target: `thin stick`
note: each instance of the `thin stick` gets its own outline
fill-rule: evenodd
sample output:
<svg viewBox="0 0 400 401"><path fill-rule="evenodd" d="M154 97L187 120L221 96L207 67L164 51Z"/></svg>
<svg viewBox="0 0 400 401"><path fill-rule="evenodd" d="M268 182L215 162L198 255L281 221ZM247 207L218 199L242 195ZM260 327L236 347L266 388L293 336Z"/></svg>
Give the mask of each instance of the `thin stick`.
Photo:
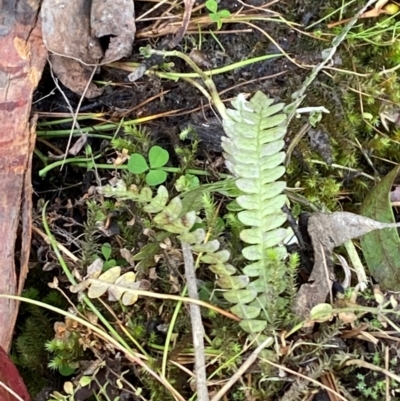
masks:
<svg viewBox="0 0 400 401"><path fill-rule="evenodd" d="M337 392L331 388L325 385L318 381L300 373L286 367L273 362L266 359L262 359L262 361L268 363L268 364L286 372L301 378L304 380L308 381L320 387L330 393L334 395L338 398L343 401L348 401L347 399Z"/></svg>
<svg viewBox="0 0 400 401"><path fill-rule="evenodd" d="M397 375L388 370L372 364L362 360L353 359L345 362L345 366L349 366L353 365L369 369L373 371L376 371L381 373L391 378L397 382L400 383L400 376Z"/></svg>
<svg viewBox="0 0 400 401"><path fill-rule="evenodd" d="M210 401L219 401L227 392L240 378L249 368L256 360L261 351L266 347L270 346L273 342L273 339L269 336L265 341L258 346L248 358L241 366L232 376L229 380L218 392Z"/></svg>
<svg viewBox="0 0 400 401"><path fill-rule="evenodd" d="M209 401L209 396L207 386L206 365L204 343L204 328L202 322L200 307L194 304L190 304L190 315L191 319L193 343L195 356L195 362L196 384L198 398L196 399L199 401ZM193 299L199 299L198 294L195 271L193 255L188 243L182 242L182 247L184 263L185 273L189 297Z"/></svg>

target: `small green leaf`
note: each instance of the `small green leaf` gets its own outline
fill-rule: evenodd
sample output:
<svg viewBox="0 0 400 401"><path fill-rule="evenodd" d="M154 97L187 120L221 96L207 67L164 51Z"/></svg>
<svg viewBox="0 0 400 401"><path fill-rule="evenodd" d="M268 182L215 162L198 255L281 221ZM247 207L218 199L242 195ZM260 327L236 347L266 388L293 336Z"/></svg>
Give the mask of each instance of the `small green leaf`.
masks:
<svg viewBox="0 0 400 401"><path fill-rule="evenodd" d="M220 243L219 241L215 239L206 243L198 243L194 245L191 246L191 249L195 252L199 253L202 252L206 253L207 252L216 252L220 247ZM201 231L204 233L204 230Z"/></svg>
<svg viewBox="0 0 400 401"><path fill-rule="evenodd" d="M212 13L216 13L218 9L218 4L216 0L207 0L205 4L206 8Z"/></svg>
<svg viewBox="0 0 400 401"><path fill-rule="evenodd" d="M192 250L199 253L202 252L208 252L212 250L212 249L217 250L219 245L219 240L214 240L218 243L218 247L214 249L215 243L213 240L205 244L203 244L206 234L203 228L198 228L192 231L188 231L180 234L179 239L184 242L191 244L195 244L191 246ZM196 215L195 218L196 220Z"/></svg>
<svg viewBox="0 0 400 401"><path fill-rule="evenodd" d="M236 305L230 309L232 313L233 313L237 316L242 319L254 319L258 317L260 315L261 309L260 307L250 306L248 305L238 304Z"/></svg>
<svg viewBox="0 0 400 401"><path fill-rule="evenodd" d="M108 243L106 243L102 245L101 251L103 256L106 261L110 258L112 250L111 245Z"/></svg>
<svg viewBox="0 0 400 401"><path fill-rule="evenodd" d="M141 154L135 153L130 156L128 163L128 171L134 174L141 174L149 170L149 167L145 159Z"/></svg>
<svg viewBox="0 0 400 401"><path fill-rule="evenodd" d="M230 289L234 290L243 289L247 287L249 283L250 280L248 276L244 275L238 275L236 276L224 276L220 277L217 281L217 283L221 288L226 289Z"/></svg>
<svg viewBox="0 0 400 401"><path fill-rule="evenodd" d="M333 315L333 309L332 305L324 303L317 305L311 309L310 314L311 319L317 322L324 322L332 319Z"/></svg>
<svg viewBox="0 0 400 401"><path fill-rule="evenodd" d="M190 174L186 174L182 176L175 182L175 187L178 192L185 192L191 190L200 186L200 182L198 177L194 175Z"/></svg>
<svg viewBox="0 0 400 401"><path fill-rule="evenodd" d="M169 152L159 146L153 146L150 150L148 155L149 159L150 167L153 169L159 168L165 166L169 159Z"/></svg>
<svg viewBox="0 0 400 401"><path fill-rule="evenodd" d="M103 265L103 267L102 271L104 272L117 265L117 263L115 259L109 259L111 260L107 260Z"/></svg>
<svg viewBox="0 0 400 401"><path fill-rule="evenodd" d="M257 292L253 289L243 289L241 290L230 290L223 293L224 298L229 302L233 304L242 303L242 304L246 304L252 302L257 296Z"/></svg>
<svg viewBox="0 0 400 401"><path fill-rule="evenodd" d="M224 9L219 11L218 12L218 16L219 14L220 18L227 18L231 16L231 14L229 10Z"/></svg>
<svg viewBox="0 0 400 401"><path fill-rule="evenodd" d="M71 376L76 370L76 368L71 366L68 364L64 364L59 367L59 373L63 376Z"/></svg>
<svg viewBox="0 0 400 401"><path fill-rule="evenodd" d="M232 275L236 273L237 269L230 264L224 263L220 263L218 264L214 264L209 267L210 270L214 273L220 276L227 275Z"/></svg>
<svg viewBox="0 0 400 401"><path fill-rule="evenodd" d="M151 170L147 173L146 178L146 183L151 186L156 186L161 184L165 182L167 178L167 174L164 170L160 170L156 169L158 170Z"/></svg>
<svg viewBox="0 0 400 401"><path fill-rule="evenodd" d="M79 381L80 386L84 387L88 385L92 382L92 378L88 376L82 376Z"/></svg>
<svg viewBox="0 0 400 401"><path fill-rule="evenodd" d="M206 254L201 257L201 261L204 263L211 264L217 264L224 263L228 262L228 261L230 257L230 252L227 250L222 250L214 253L210 253Z"/></svg>
<svg viewBox="0 0 400 401"><path fill-rule="evenodd" d="M148 213L158 213L162 211L166 205L168 201L169 193L168 195L168 190L163 186L159 186L157 190L157 195L151 199L150 203L144 206L144 211Z"/></svg>
<svg viewBox="0 0 400 401"><path fill-rule="evenodd" d="M252 320L242 320L239 324L240 326L245 332L250 333L257 333L261 332L266 329L267 323L265 320L256 320L250 319Z"/></svg>

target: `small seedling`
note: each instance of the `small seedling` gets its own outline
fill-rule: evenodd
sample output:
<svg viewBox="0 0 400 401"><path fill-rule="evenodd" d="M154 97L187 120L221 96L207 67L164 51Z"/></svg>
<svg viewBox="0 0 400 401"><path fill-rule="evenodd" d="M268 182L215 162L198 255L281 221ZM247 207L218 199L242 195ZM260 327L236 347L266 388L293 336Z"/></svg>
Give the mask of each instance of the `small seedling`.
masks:
<svg viewBox="0 0 400 401"><path fill-rule="evenodd" d="M231 15L229 11L225 9L221 10L218 10L218 4L217 0L207 0L205 4L205 5L209 12L209 16L211 20L217 23L217 29L219 30L222 26L222 22L223 18L227 18Z"/></svg>
<svg viewBox="0 0 400 401"><path fill-rule="evenodd" d="M106 243L102 245L101 251L104 258L103 271L109 270L109 269L113 267L117 264L115 259L110 259L112 250L111 245L108 243Z"/></svg>
<svg viewBox="0 0 400 401"><path fill-rule="evenodd" d="M167 173L161 168L165 166L169 159L169 153L164 149L158 146L154 146L149 150L148 159L148 163L142 154L137 153L131 154L128 164L128 169L131 173L136 174L141 174L147 172L146 177L146 183L150 186L155 186L161 184L166 181L167 177Z"/></svg>

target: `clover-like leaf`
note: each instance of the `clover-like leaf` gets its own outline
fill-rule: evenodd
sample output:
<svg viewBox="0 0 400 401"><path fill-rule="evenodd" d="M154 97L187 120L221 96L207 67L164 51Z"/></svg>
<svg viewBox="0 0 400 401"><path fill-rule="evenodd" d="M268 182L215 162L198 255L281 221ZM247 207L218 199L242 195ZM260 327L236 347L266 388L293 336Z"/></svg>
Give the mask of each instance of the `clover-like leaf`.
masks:
<svg viewBox="0 0 400 401"><path fill-rule="evenodd" d="M159 146L154 146L150 149L148 157L151 169L156 169L165 166L169 159L169 152Z"/></svg>
<svg viewBox="0 0 400 401"><path fill-rule="evenodd" d="M167 174L164 170L156 169L155 170L151 170L147 173L146 178L146 183L150 186L156 186L161 184L165 182L167 178Z"/></svg>
<svg viewBox="0 0 400 401"><path fill-rule="evenodd" d="M218 4L216 0L207 0L205 3L206 8L212 13L216 13L218 9Z"/></svg>
<svg viewBox="0 0 400 401"><path fill-rule="evenodd" d="M131 155L130 156L128 163L128 171L134 174L141 174L149 170L149 167L145 159L141 154L135 153Z"/></svg>

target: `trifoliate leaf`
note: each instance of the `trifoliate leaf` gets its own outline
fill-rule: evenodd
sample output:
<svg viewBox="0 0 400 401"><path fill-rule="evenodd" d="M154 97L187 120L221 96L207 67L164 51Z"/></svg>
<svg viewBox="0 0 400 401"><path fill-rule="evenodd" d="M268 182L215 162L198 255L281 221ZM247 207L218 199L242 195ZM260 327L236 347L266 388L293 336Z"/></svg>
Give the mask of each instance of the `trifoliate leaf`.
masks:
<svg viewBox="0 0 400 401"><path fill-rule="evenodd" d="M169 159L169 152L159 146L154 146L150 148L149 155L148 155L150 166L152 169L156 169L165 166Z"/></svg>
<svg viewBox="0 0 400 401"><path fill-rule="evenodd" d="M145 159L141 154L135 153L130 156L128 163L128 171L134 174L139 174L143 173L148 170L149 170L149 167Z"/></svg>

